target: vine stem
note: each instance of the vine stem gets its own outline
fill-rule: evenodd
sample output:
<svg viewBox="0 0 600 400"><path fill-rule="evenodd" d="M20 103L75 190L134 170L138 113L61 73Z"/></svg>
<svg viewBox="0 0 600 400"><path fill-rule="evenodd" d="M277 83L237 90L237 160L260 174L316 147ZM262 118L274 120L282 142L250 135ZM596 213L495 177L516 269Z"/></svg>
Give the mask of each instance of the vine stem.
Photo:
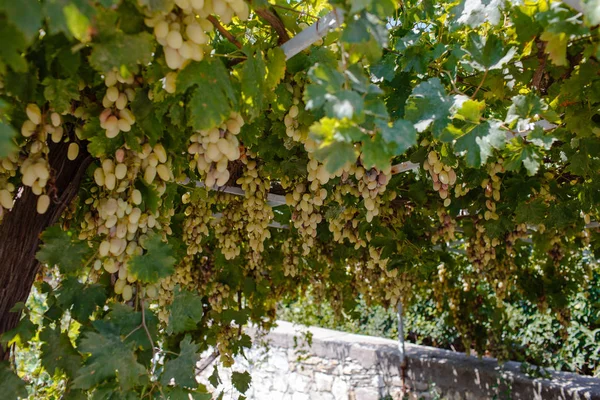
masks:
<svg viewBox="0 0 600 400"><path fill-rule="evenodd" d="M232 43L239 49L243 48L242 47L241 43L226 29L220 24L220 23L213 15L209 15L207 18L220 33L228 40Z"/></svg>
<svg viewBox="0 0 600 400"><path fill-rule="evenodd" d="M488 71L488 69L486 69L482 78L482 79L479 84L475 91L471 97L473 100L482 86L484 82L487 77Z"/></svg>
<svg viewBox="0 0 600 400"><path fill-rule="evenodd" d="M293 12L298 14L307 16L314 19L318 19L320 18L309 13L303 11L297 10L291 7L287 7L282 5L275 4L271 4L272 7L277 8L283 9L288 11Z"/></svg>

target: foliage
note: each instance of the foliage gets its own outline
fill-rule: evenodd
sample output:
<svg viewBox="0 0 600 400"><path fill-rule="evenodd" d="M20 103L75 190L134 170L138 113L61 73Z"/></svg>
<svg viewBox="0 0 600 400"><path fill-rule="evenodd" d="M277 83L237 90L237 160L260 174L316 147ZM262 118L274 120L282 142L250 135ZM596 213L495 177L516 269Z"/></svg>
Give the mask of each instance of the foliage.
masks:
<svg viewBox="0 0 600 400"><path fill-rule="evenodd" d="M465 347L506 357L511 345L503 336L516 298L555 316L563 333L572 325L571 300L589 287L599 252L600 150L597 6L587 1L582 15L559 2L403 1L323 0L266 2L173 0L20 1L0 3L0 224L22 200L22 190L39 196L33 215L58 210L57 179L64 171L51 168L50 158L61 157L78 169L89 155L93 160L80 185L77 197L42 236L37 259L46 265L35 287L45 298L43 317L37 318L29 306L14 309L23 316L19 326L2 336L2 343L29 346L40 354L37 384L28 386L33 397L151 398L206 397L208 389L193 382L191 366L206 349L215 348L226 366L251 343L241 328L250 321L268 329L275 319L278 301L297 297L311 286L315 299L331 299L336 313L353 311L360 296L384 307L413 302L426 289L442 310ZM307 49L287 61L279 45L333 8L347 21ZM23 385L7 364L0 369L9 399L24 395ZM249 387L248 375L240 372L233 381L241 392Z"/></svg>

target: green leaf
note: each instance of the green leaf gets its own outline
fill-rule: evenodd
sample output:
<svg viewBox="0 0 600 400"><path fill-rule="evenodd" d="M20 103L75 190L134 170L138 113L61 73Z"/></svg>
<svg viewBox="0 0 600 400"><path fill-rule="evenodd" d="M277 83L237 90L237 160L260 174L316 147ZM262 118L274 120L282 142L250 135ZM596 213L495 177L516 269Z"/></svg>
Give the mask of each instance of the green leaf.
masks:
<svg viewBox="0 0 600 400"><path fill-rule="evenodd" d="M600 25L600 3L596 0L583 0L583 12L586 22L589 26L593 26Z"/></svg>
<svg viewBox="0 0 600 400"><path fill-rule="evenodd" d="M141 205L141 209L147 209L153 213L157 212L160 202L160 197L154 186L146 183L144 180L138 180L134 186L141 192L143 201Z"/></svg>
<svg viewBox="0 0 600 400"><path fill-rule="evenodd" d="M326 102L325 105L325 111L327 116L339 119L347 118L351 120L356 119L362 114L364 107L364 101L362 96L357 92L349 90L341 90L334 93L328 94L325 95Z"/></svg>
<svg viewBox="0 0 600 400"><path fill-rule="evenodd" d="M387 147L380 134L377 134L372 138L364 140L362 146L362 157L363 165L367 168L376 167L380 169L384 169L390 166L392 156L388 151Z"/></svg>
<svg viewBox="0 0 600 400"><path fill-rule="evenodd" d="M546 30L542 34L539 38L547 43L544 50L548 55L553 64L559 66L567 66L568 62L566 57L567 53L567 48L569 37L566 33L562 32L554 32Z"/></svg>
<svg viewBox="0 0 600 400"><path fill-rule="evenodd" d="M387 126L383 126L381 129L381 134L383 139L387 144L390 149L392 154L396 156L403 154L411 147L417 144L417 133L415 128L409 121L403 120L396 120L391 127Z"/></svg>
<svg viewBox="0 0 600 400"><path fill-rule="evenodd" d="M50 266L58 266L62 274L71 274L81 272L84 261L90 254L91 250L86 243L78 240L72 231L64 231L57 225L45 229L41 236L42 243L40 249L36 255L36 259L41 262Z"/></svg>
<svg viewBox="0 0 600 400"><path fill-rule="evenodd" d="M267 56L267 63L266 61L267 74L265 82L265 87L269 90L274 89L285 76L286 68L286 59L285 54L280 47L268 49Z"/></svg>
<svg viewBox="0 0 600 400"><path fill-rule="evenodd" d="M333 173L337 171L341 168L355 162L357 158L357 154L352 143L336 141L321 147L315 152L315 158L324 163L326 168L329 173Z"/></svg>
<svg viewBox="0 0 600 400"><path fill-rule="evenodd" d="M22 33L28 43L32 42L39 34L39 29L41 28L42 18L42 7L39 0L19 0L18 5L12 0L0 0L0 10L5 12L10 22L16 26Z"/></svg>
<svg viewBox="0 0 600 400"><path fill-rule="evenodd" d="M138 4L143 7L146 7L150 13L162 13L166 14L173 8L174 4L174 0L137 0Z"/></svg>
<svg viewBox="0 0 600 400"><path fill-rule="evenodd" d="M16 150L16 147L13 140L17 134L16 130L11 126L1 121L0 122L0 158L5 157L12 153Z"/></svg>
<svg viewBox="0 0 600 400"><path fill-rule="evenodd" d="M517 126L519 130L523 131L529 128L528 124L531 118L535 116L535 115L544 114L548 107L538 96L532 93L528 93L527 95L517 95L512 98L512 103L508 110L507 116L505 122L513 127L516 120L520 123Z"/></svg>
<svg viewBox="0 0 600 400"><path fill-rule="evenodd" d="M75 4L67 4L63 9L64 14L66 23L70 33L77 39L81 41L89 41L90 18L84 14L80 10Z"/></svg>
<svg viewBox="0 0 600 400"><path fill-rule="evenodd" d="M133 101L131 103L131 110L134 114L136 123L141 129L143 133L148 139L150 145L153 146L158 142L163 135L164 130L163 125L160 121L157 115L158 113L153 102L149 100L147 90L138 90Z"/></svg>
<svg viewBox="0 0 600 400"><path fill-rule="evenodd" d="M28 394L25 382L18 377L13 371L10 367L8 361L0 361L0 393L3 393L4 398L7 400L15 400L18 398L27 398Z"/></svg>
<svg viewBox="0 0 600 400"><path fill-rule="evenodd" d="M73 346L66 332L61 332L59 328L53 329L46 326L40 334L40 340L43 342L41 346L41 363L52 377L57 369L63 371L70 377L73 378L81 366L82 358L77 352Z"/></svg>
<svg viewBox="0 0 600 400"><path fill-rule="evenodd" d="M144 66L151 62L154 50L155 40L151 33L143 32L132 35L123 34L122 32L118 32L107 41L94 44L92 52L90 56L89 61L93 68L102 73L105 73L114 69L119 70L122 75L129 75L137 72L140 65Z"/></svg>
<svg viewBox="0 0 600 400"><path fill-rule="evenodd" d="M10 38L10 40L4 40L0 49L0 73L5 73L7 66L11 68L16 72L25 72L27 69L27 63L22 53L27 46L26 40L21 31L18 30L13 24L9 23L0 14L0 38Z"/></svg>
<svg viewBox="0 0 600 400"><path fill-rule="evenodd" d="M86 285L78 281L77 277L69 277L63 280L60 289L57 290L57 304L64 310L71 310L71 315L79 322L84 323L88 321L90 317L97 308L103 306L106 300L106 296L105 287L99 284Z"/></svg>
<svg viewBox="0 0 600 400"><path fill-rule="evenodd" d="M476 126L466 134L457 139L455 146L456 150L466 152L466 157L467 165L471 167L479 167L484 164L492 154L493 149L503 149L506 143L506 135L504 131L500 129L501 123L500 121L489 120Z"/></svg>
<svg viewBox="0 0 600 400"><path fill-rule="evenodd" d="M125 344L134 343L136 348L141 348L145 350L151 350L151 343L145 329L135 329L140 327L142 323L142 311L136 311L129 305L118 303L111 304L110 312L106 315L105 320L110 323L119 328L120 333L123 337L127 337ZM146 308L144 314L145 323L151 336L153 341L157 341L158 329L158 319L152 311Z"/></svg>
<svg viewBox="0 0 600 400"><path fill-rule="evenodd" d="M265 63L262 52L258 51L253 54L247 54L247 58L240 71L242 108L245 114L252 120L262 113L265 91L264 84L267 73Z"/></svg>
<svg viewBox="0 0 600 400"><path fill-rule="evenodd" d="M532 201L520 203L515 210L515 222L518 224L524 223L535 224L539 224L544 222L546 214L548 207L544 204L544 200L540 199L536 199Z"/></svg>
<svg viewBox="0 0 600 400"><path fill-rule="evenodd" d="M521 140L515 144L511 143L506 147L510 156L505 160L504 165L506 170L513 171L520 169L522 163L530 177L536 174L539 168L541 161L541 156L535 147L531 145L524 145Z"/></svg>
<svg viewBox="0 0 600 400"><path fill-rule="evenodd" d="M220 59L191 63L178 74L176 87L179 94L190 88L195 88L186 106L188 125L197 130L208 129L218 126L230 115L232 108L237 102L229 74Z"/></svg>
<svg viewBox="0 0 600 400"><path fill-rule="evenodd" d="M535 145L543 148L546 150L550 150L553 144L557 139L550 134L546 134L541 127L536 125L532 131L531 131L526 139Z"/></svg>
<svg viewBox="0 0 600 400"><path fill-rule="evenodd" d="M232 371L232 383L233 385L239 392L244 393L247 391L250 386L251 380L251 378L250 374L246 371L242 373L234 371L233 373Z"/></svg>
<svg viewBox="0 0 600 400"><path fill-rule="evenodd" d="M31 320L28 314L25 314L21 319L15 328L0 335L0 344L2 348L6 348L10 346L14 343L20 346L25 347L29 345L29 341L34 337L37 331L38 325L34 324Z"/></svg>
<svg viewBox="0 0 600 400"><path fill-rule="evenodd" d="M465 50L470 56L471 60L465 62L475 69L481 71L486 71L500 69L515 56L517 49L513 47L505 51L505 45L496 35L490 35L484 36L474 32L470 32Z"/></svg>
<svg viewBox="0 0 600 400"><path fill-rule="evenodd" d="M177 358L170 360L165 363L164 371L161 378L161 383L166 386L170 383L173 378L176 385L192 388L197 386L195 370L196 364L200 360L199 349L199 345L192 342L190 336L186 335L180 344L179 356Z"/></svg>
<svg viewBox="0 0 600 400"><path fill-rule="evenodd" d="M94 323L100 333L88 332L84 334L78 349L82 353L89 353L90 357L86 361L84 367L78 370L77 376L73 382L73 388L89 389L106 380L116 377L122 390L126 391L139 384L141 380L147 373L146 368L139 364L131 347L122 342L118 330L109 324Z"/></svg>
<svg viewBox="0 0 600 400"><path fill-rule="evenodd" d="M438 78L433 78L429 80L421 83L415 87L407 102L405 110L405 119L411 121L418 132L422 132L431 127L435 138L440 138L444 134L444 130L450 121L450 110L453 104L453 100L446 93L445 89Z"/></svg>
<svg viewBox="0 0 600 400"><path fill-rule="evenodd" d="M169 400L209 400L213 399L212 394L205 392L191 391L187 389L179 387L171 387L169 388L163 388L163 390Z"/></svg>
<svg viewBox="0 0 600 400"><path fill-rule="evenodd" d="M504 4L504 0L461 0L461 2L450 11L454 16L455 23L462 25L467 25L473 28L478 27L487 21L492 25L497 25L500 21Z"/></svg>
<svg viewBox="0 0 600 400"><path fill-rule="evenodd" d="M172 255L172 250L169 244L163 242L160 234L152 234L143 244L146 250L143 255L136 255L132 257L129 263L129 272L139 280L145 283L156 283L161 279L171 275L174 271L175 258Z"/></svg>
<svg viewBox="0 0 600 400"><path fill-rule="evenodd" d="M44 91L44 96L49 102L52 108L54 108L56 112L61 113L71 110L71 101L80 99L80 94L77 80L77 77L66 79L55 79L48 77L41 82L45 86Z"/></svg>
<svg viewBox="0 0 600 400"><path fill-rule="evenodd" d="M167 330L168 334L178 334L195 328L198 322L202 319L203 313L203 304L201 298L196 294L186 291L182 291L177 287L174 292L174 297L173 302L170 307L170 311L169 324Z"/></svg>

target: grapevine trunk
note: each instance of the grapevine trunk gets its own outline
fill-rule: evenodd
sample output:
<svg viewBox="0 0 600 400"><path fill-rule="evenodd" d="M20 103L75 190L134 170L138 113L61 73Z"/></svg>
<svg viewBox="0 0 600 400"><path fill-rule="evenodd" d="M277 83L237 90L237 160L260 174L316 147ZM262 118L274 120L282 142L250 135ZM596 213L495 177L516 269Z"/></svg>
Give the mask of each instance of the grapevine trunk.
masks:
<svg viewBox="0 0 600 400"><path fill-rule="evenodd" d="M36 212L36 205L38 197L32 193L30 188L23 187L21 196L16 199L12 210L6 214L0 227L0 280L0 335L16 327L22 312L9 312L18 302L25 302L29 294L40 265L35 256L40 243L40 235L47 227L56 223L61 214L77 194L82 176L92 159L87 152L82 152L75 160L71 161L67 159L68 143L59 143L51 146L49 161L54 179L51 191L52 200L48 210L45 214L41 215ZM0 347L0 360L9 358L10 349L6 351Z"/></svg>

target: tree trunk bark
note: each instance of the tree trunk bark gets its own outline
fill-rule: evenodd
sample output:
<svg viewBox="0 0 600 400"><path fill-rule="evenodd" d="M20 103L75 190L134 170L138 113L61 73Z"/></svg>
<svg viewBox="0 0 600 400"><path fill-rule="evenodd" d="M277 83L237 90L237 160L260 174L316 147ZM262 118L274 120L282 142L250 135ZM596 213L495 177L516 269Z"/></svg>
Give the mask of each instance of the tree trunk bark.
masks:
<svg viewBox="0 0 600 400"><path fill-rule="evenodd" d="M22 187L20 197L16 199L13 209L5 214L3 220L0 224L0 335L16 327L21 316L21 312L9 312L17 302L26 302L40 266L35 257L40 243L40 235L47 227L56 223L63 212L77 194L82 177L93 158L84 150L83 146L77 159L70 161L67 157L68 143L50 144L49 161L52 177L47 186L51 200L50 206L45 214L39 215L36 210L38 196L34 195L29 187ZM8 358L11 350L0 347L0 360Z"/></svg>

